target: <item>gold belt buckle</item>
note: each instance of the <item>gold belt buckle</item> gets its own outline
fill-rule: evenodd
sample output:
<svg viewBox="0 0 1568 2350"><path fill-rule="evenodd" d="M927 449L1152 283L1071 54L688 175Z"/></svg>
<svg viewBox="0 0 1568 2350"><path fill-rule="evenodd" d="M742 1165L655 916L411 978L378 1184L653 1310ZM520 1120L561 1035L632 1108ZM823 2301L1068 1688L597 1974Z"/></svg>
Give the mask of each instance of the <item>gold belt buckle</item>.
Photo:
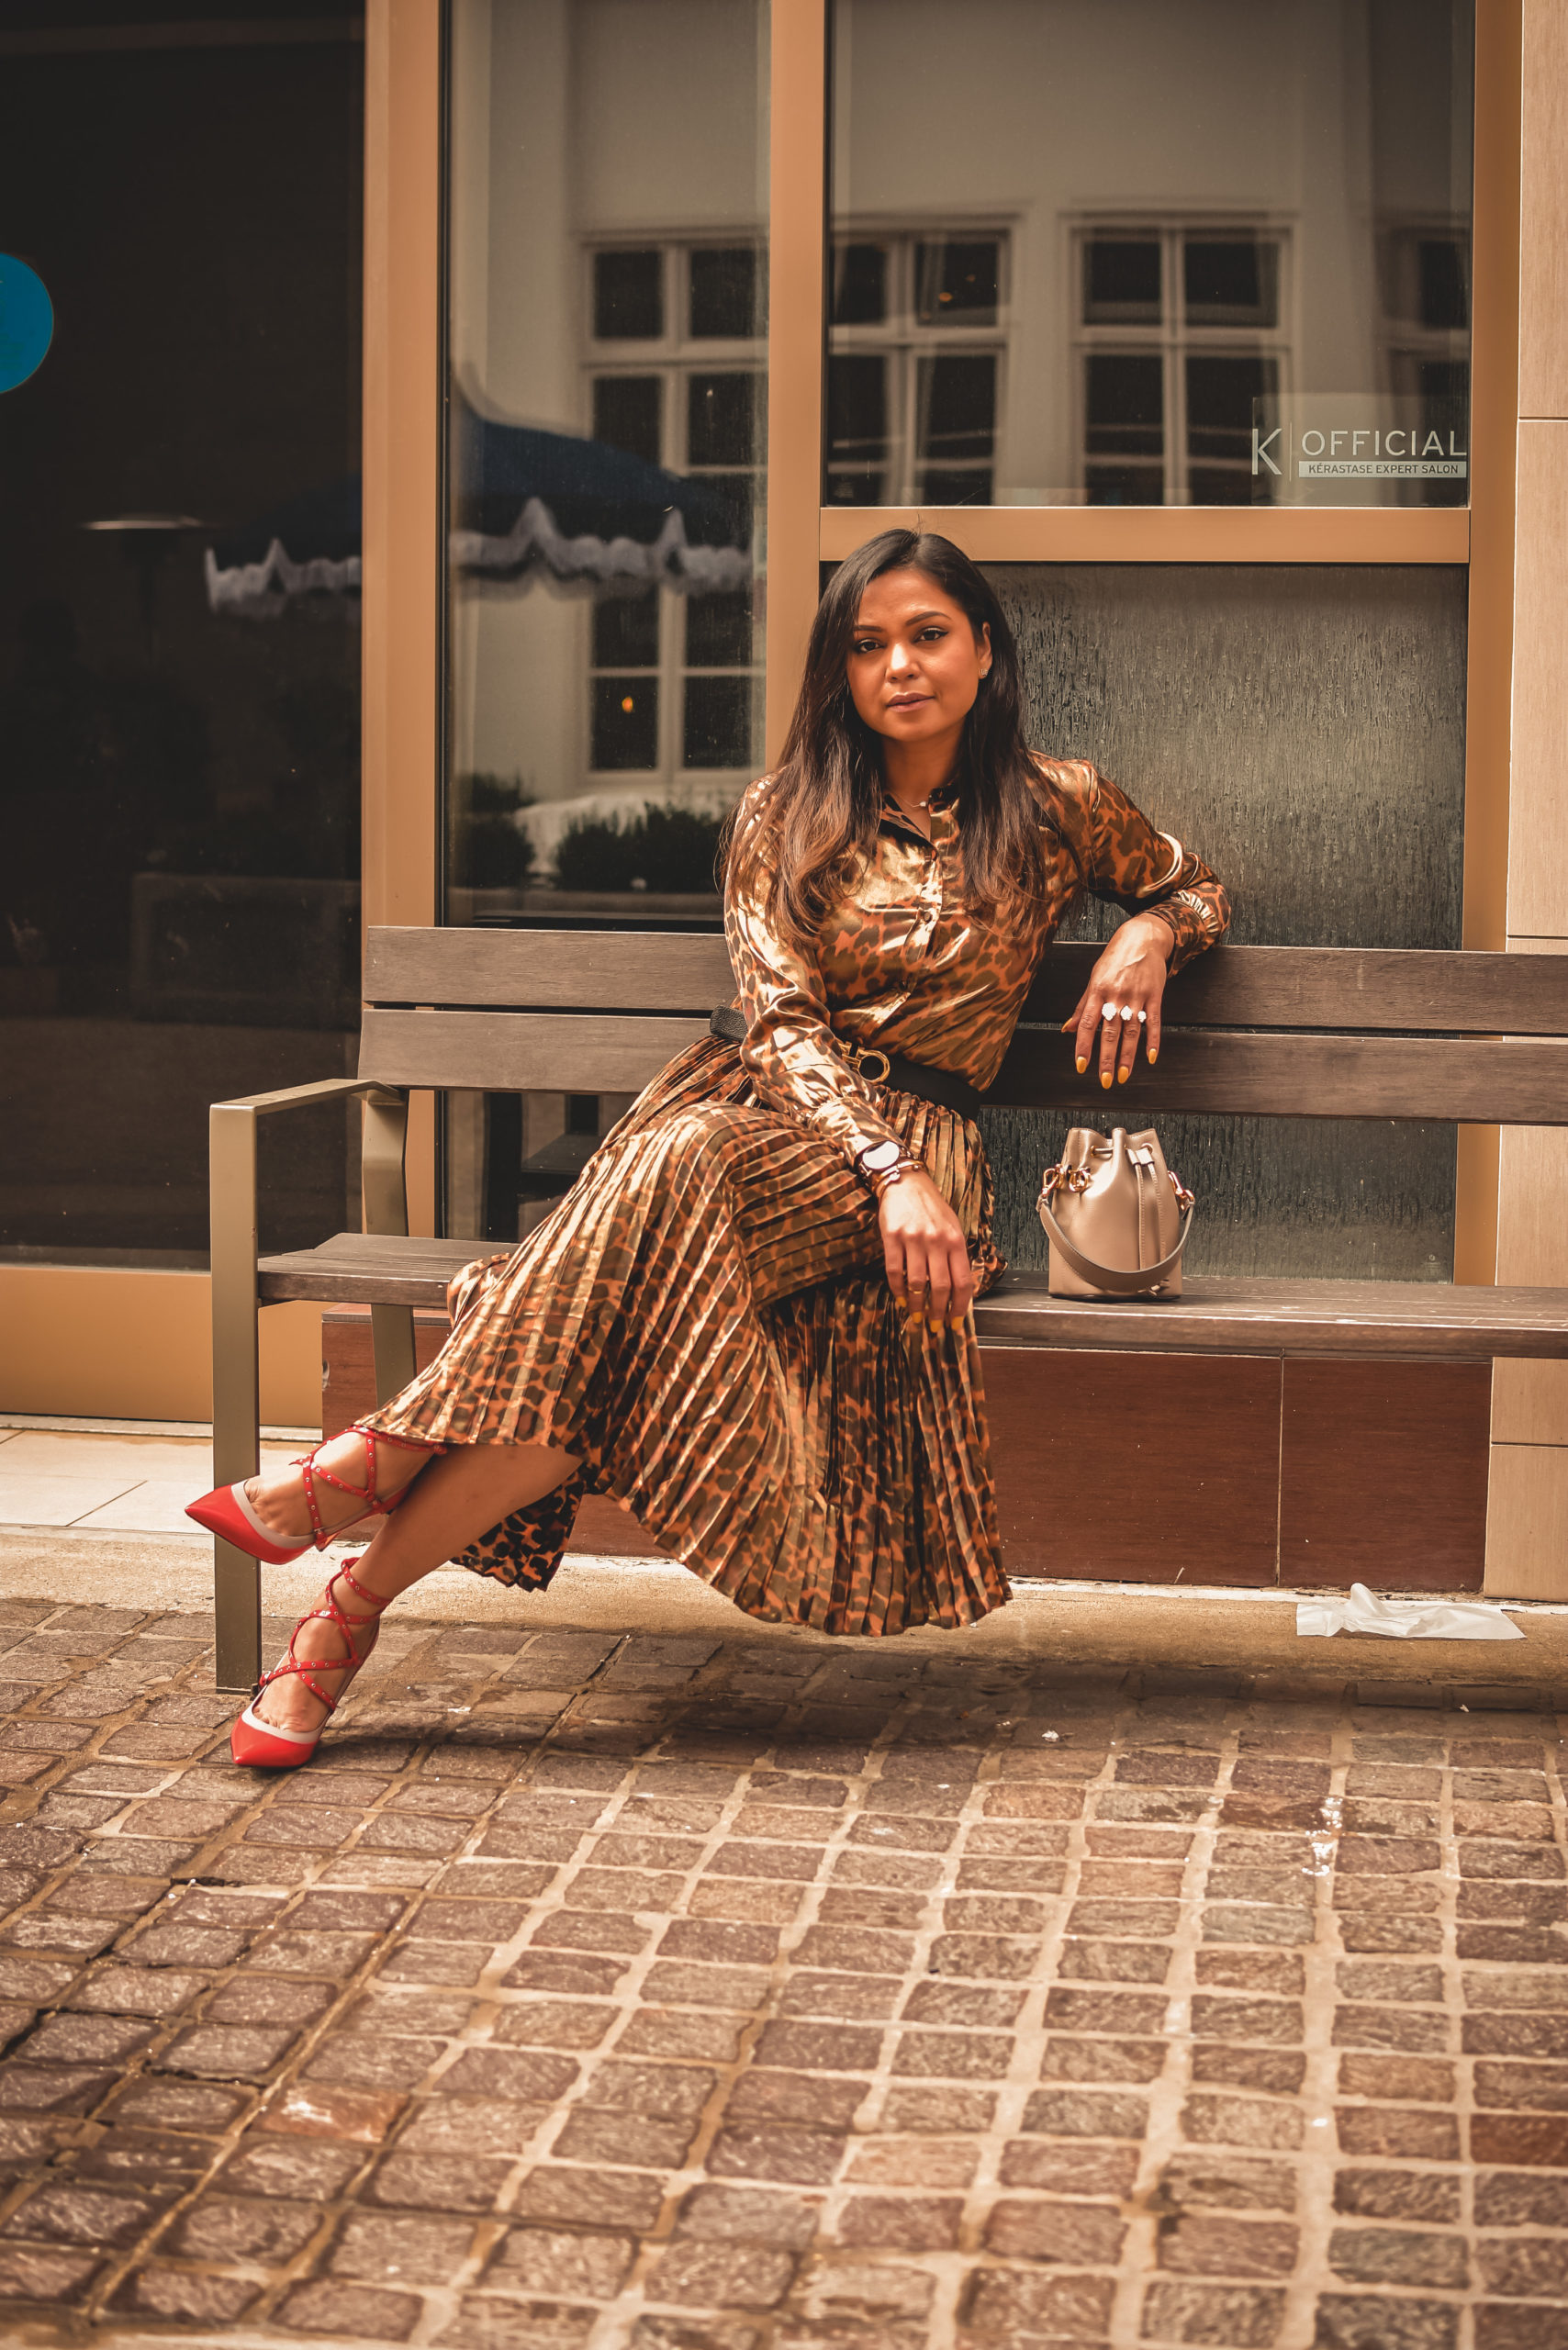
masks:
<svg viewBox="0 0 1568 2350"><path fill-rule="evenodd" d="M884 1083L890 1078L890 1060L889 1055L879 1047L856 1047L855 1059L859 1073L871 1083ZM879 1069L874 1069L869 1065L874 1062L881 1064Z"/></svg>

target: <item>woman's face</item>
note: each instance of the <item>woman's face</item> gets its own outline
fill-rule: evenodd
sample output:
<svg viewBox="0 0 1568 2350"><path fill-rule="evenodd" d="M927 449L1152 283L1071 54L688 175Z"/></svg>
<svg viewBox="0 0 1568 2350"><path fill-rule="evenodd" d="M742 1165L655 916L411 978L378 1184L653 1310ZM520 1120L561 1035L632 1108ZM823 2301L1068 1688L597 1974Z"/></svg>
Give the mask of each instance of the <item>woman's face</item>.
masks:
<svg viewBox="0 0 1568 2350"><path fill-rule="evenodd" d="M967 614L925 573L909 568L885 572L871 581L861 599L847 664L847 682L857 714L877 733L901 744L926 744L950 735L956 742L992 659L988 628L982 627L978 639Z"/></svg>

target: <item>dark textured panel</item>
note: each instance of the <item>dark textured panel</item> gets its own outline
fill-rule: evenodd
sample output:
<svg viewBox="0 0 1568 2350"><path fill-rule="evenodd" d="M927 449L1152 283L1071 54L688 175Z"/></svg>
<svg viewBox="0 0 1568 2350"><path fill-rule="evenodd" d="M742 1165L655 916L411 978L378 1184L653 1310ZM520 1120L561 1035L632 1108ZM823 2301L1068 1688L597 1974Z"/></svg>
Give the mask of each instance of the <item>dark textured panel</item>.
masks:
<svg viewBox="0 0 1568 2350"><path fill-rule="evenodd" d="M1193 1274L1270 1278L1311 1277L1445 1282L1451 1278L1455 1132L1451 1126L1326 1119L1283 1120L1159 1113L1155 1119L1168 1161L1196 1193L1200 1207L1186 1260ZM980 1121L996 1179L999 1248L1019 1270L1045 1270L1047 1251L1035 1207L1042 1169L1059 1158L1065 1133L1076 1122L1107 1130L1118 1121L1115 1113L1070 1117L1059 1112L983 1112Z"/></svg>
<svg viewBox="0 0 1568 2350"><path fill-rule="evenodd" d="M1461 944L1467 575L1450 566L1102 565L992 566L988 573L1020 638L1031 742L1053 755L1089 758L1125 787L1153 819L1204 855L1233 894L1235 940L1275 945L1455 948Z"/></svg>
<svg viewBox="0 0 1568 2350"><path fill-rule="evenodd" d="M984 1370L999 1513L1008 1571L1034 1576L1261 1585L1275 1583L1281 1366L1258 1359L1144 1357L996 1348L985 1350Z"/></svg>
<svg viewBox="0 0 1568 2350"><path fill-rule="evenodd" d="M1092 758L1154 817L1208 857L1233 894L1233 940L1285 946L1450 949L1460 946L1464 752L1465 573L1441 566L1036 566L994 567L990 575L1021 638L1031 740L1050 753ZM1215 1270L1444 1279L1451 1272L1455 1138L1439 1127L1381 1156L1359 1136L1352 1148L1303 1124L1256 1132L1205 1117L1206 1147L1196 1150L1182 1120L1160 1121L1168 1157L1203 1168L1204 1211L1193 1264ZM1034 1179L1059 1139L1060 1123L1022 1113L1004 1142L991 1121L1002 1229L1020 1263L1044 1262L1028 1230ZM1103 936L1113 916L1087 906L1076 923L1080 935Z"/></svg>
<svg viewBox="0 0 1568 2350"><path fill-rule="evenodd" d="M1285 1363L1281 1484L1281 1578L1287 1583L1343 1587L1357 1580L1383 1589L1480 1590L1484 1574L1490 1423L1490 1370L1484 1364L1386 1364L1323 1360Z"/></svg>

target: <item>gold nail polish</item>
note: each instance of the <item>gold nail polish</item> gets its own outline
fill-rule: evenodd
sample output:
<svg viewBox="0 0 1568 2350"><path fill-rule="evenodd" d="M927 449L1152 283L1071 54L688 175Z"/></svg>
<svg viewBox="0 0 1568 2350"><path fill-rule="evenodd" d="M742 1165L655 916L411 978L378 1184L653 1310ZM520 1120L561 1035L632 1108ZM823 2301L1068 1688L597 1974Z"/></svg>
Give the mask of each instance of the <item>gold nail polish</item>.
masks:
<svg viewBox="0 0 1568 2350"><path fill-rule="evenodd" d="M1113 1082L1111 1074L1103 1071L1101 1078L1102 1088L1108 1091L1111 1087Z"/></svg>
<svg viewBox="0 0 1568 2350"><path fill-rule="evenodd" d="M1077 1073L1081 1074L1086 1073L1088 1067L1088 1060L1083 1058L1078 1058L1076 1064Z"/></svg>
<svg viewBox="0 0 1568 2350"><path fill-rule="evenodd" d="M1153 1067L1158 1059L1158 1049L1148 1049L1147 1056L1148 1066Z"/></svg>
<svg viewBox="0 0 1568 2350"><path fill-rule="evenodd" d="M1117 1073L1119 1082L1124 1084L1127 1081L1131 1072L1127 1068L1120 1068Z"/></svg>

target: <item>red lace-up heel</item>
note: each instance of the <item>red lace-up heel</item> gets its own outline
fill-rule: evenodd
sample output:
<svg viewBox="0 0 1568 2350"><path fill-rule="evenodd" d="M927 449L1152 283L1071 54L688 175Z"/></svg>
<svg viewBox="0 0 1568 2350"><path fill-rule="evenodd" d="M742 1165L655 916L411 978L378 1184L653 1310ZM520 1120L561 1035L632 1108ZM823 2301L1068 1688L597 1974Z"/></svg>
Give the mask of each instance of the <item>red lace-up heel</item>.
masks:
<svg viewBox="0 0 1568 2350"><path fill-rule="evenodd" d="M300 1766L312 1758L326 1724L369 1651L358 1650L354 1632L375 1623L388 1602L363 1587L345 1561L329 1580L319 1606L305 1614L295 1627L285 1659L258 1681L253 1699L232 1727L230 1740L232 1759L239 1766L286 1769ZM298 1732L267 1723L257 1716L254 1707L270 1684L291 1674L301 1679L309 1692L328 1710L314 1732ZM343 1658L302 1661L295 1656L295 1643L305 1625L313 1620L330 1621L339 1632L346 1651ZM347 1615L336 1601L333 1589L341 1582L368 1606L369 1614ZM340 1671L347 1667L336 1698L319 1686L312 1674Z"/></svg>
<svg viewBox="0 0 1568 2350"><path fill-rule="evenodd" d="M302 1468L306 1501L313 1531L298 1539L278 1536L266 1527L240 1483L215 1489L186 1506L185 1514L204 1528L265 1564L283 1564L312 1548L319 1550L368 1517L390 1516L405 1497L412 1476L385 1499L376 1497L376 1442L429 1454L445 1448L385 1435L355 1423L342 1433L361 1436L365 1447L365 1485L359 1488L316 1464L320 1446L293 1463ZM316 1490L319 1481L363 1503L364 1506L331 1528L324 1523Z"/></svg>

